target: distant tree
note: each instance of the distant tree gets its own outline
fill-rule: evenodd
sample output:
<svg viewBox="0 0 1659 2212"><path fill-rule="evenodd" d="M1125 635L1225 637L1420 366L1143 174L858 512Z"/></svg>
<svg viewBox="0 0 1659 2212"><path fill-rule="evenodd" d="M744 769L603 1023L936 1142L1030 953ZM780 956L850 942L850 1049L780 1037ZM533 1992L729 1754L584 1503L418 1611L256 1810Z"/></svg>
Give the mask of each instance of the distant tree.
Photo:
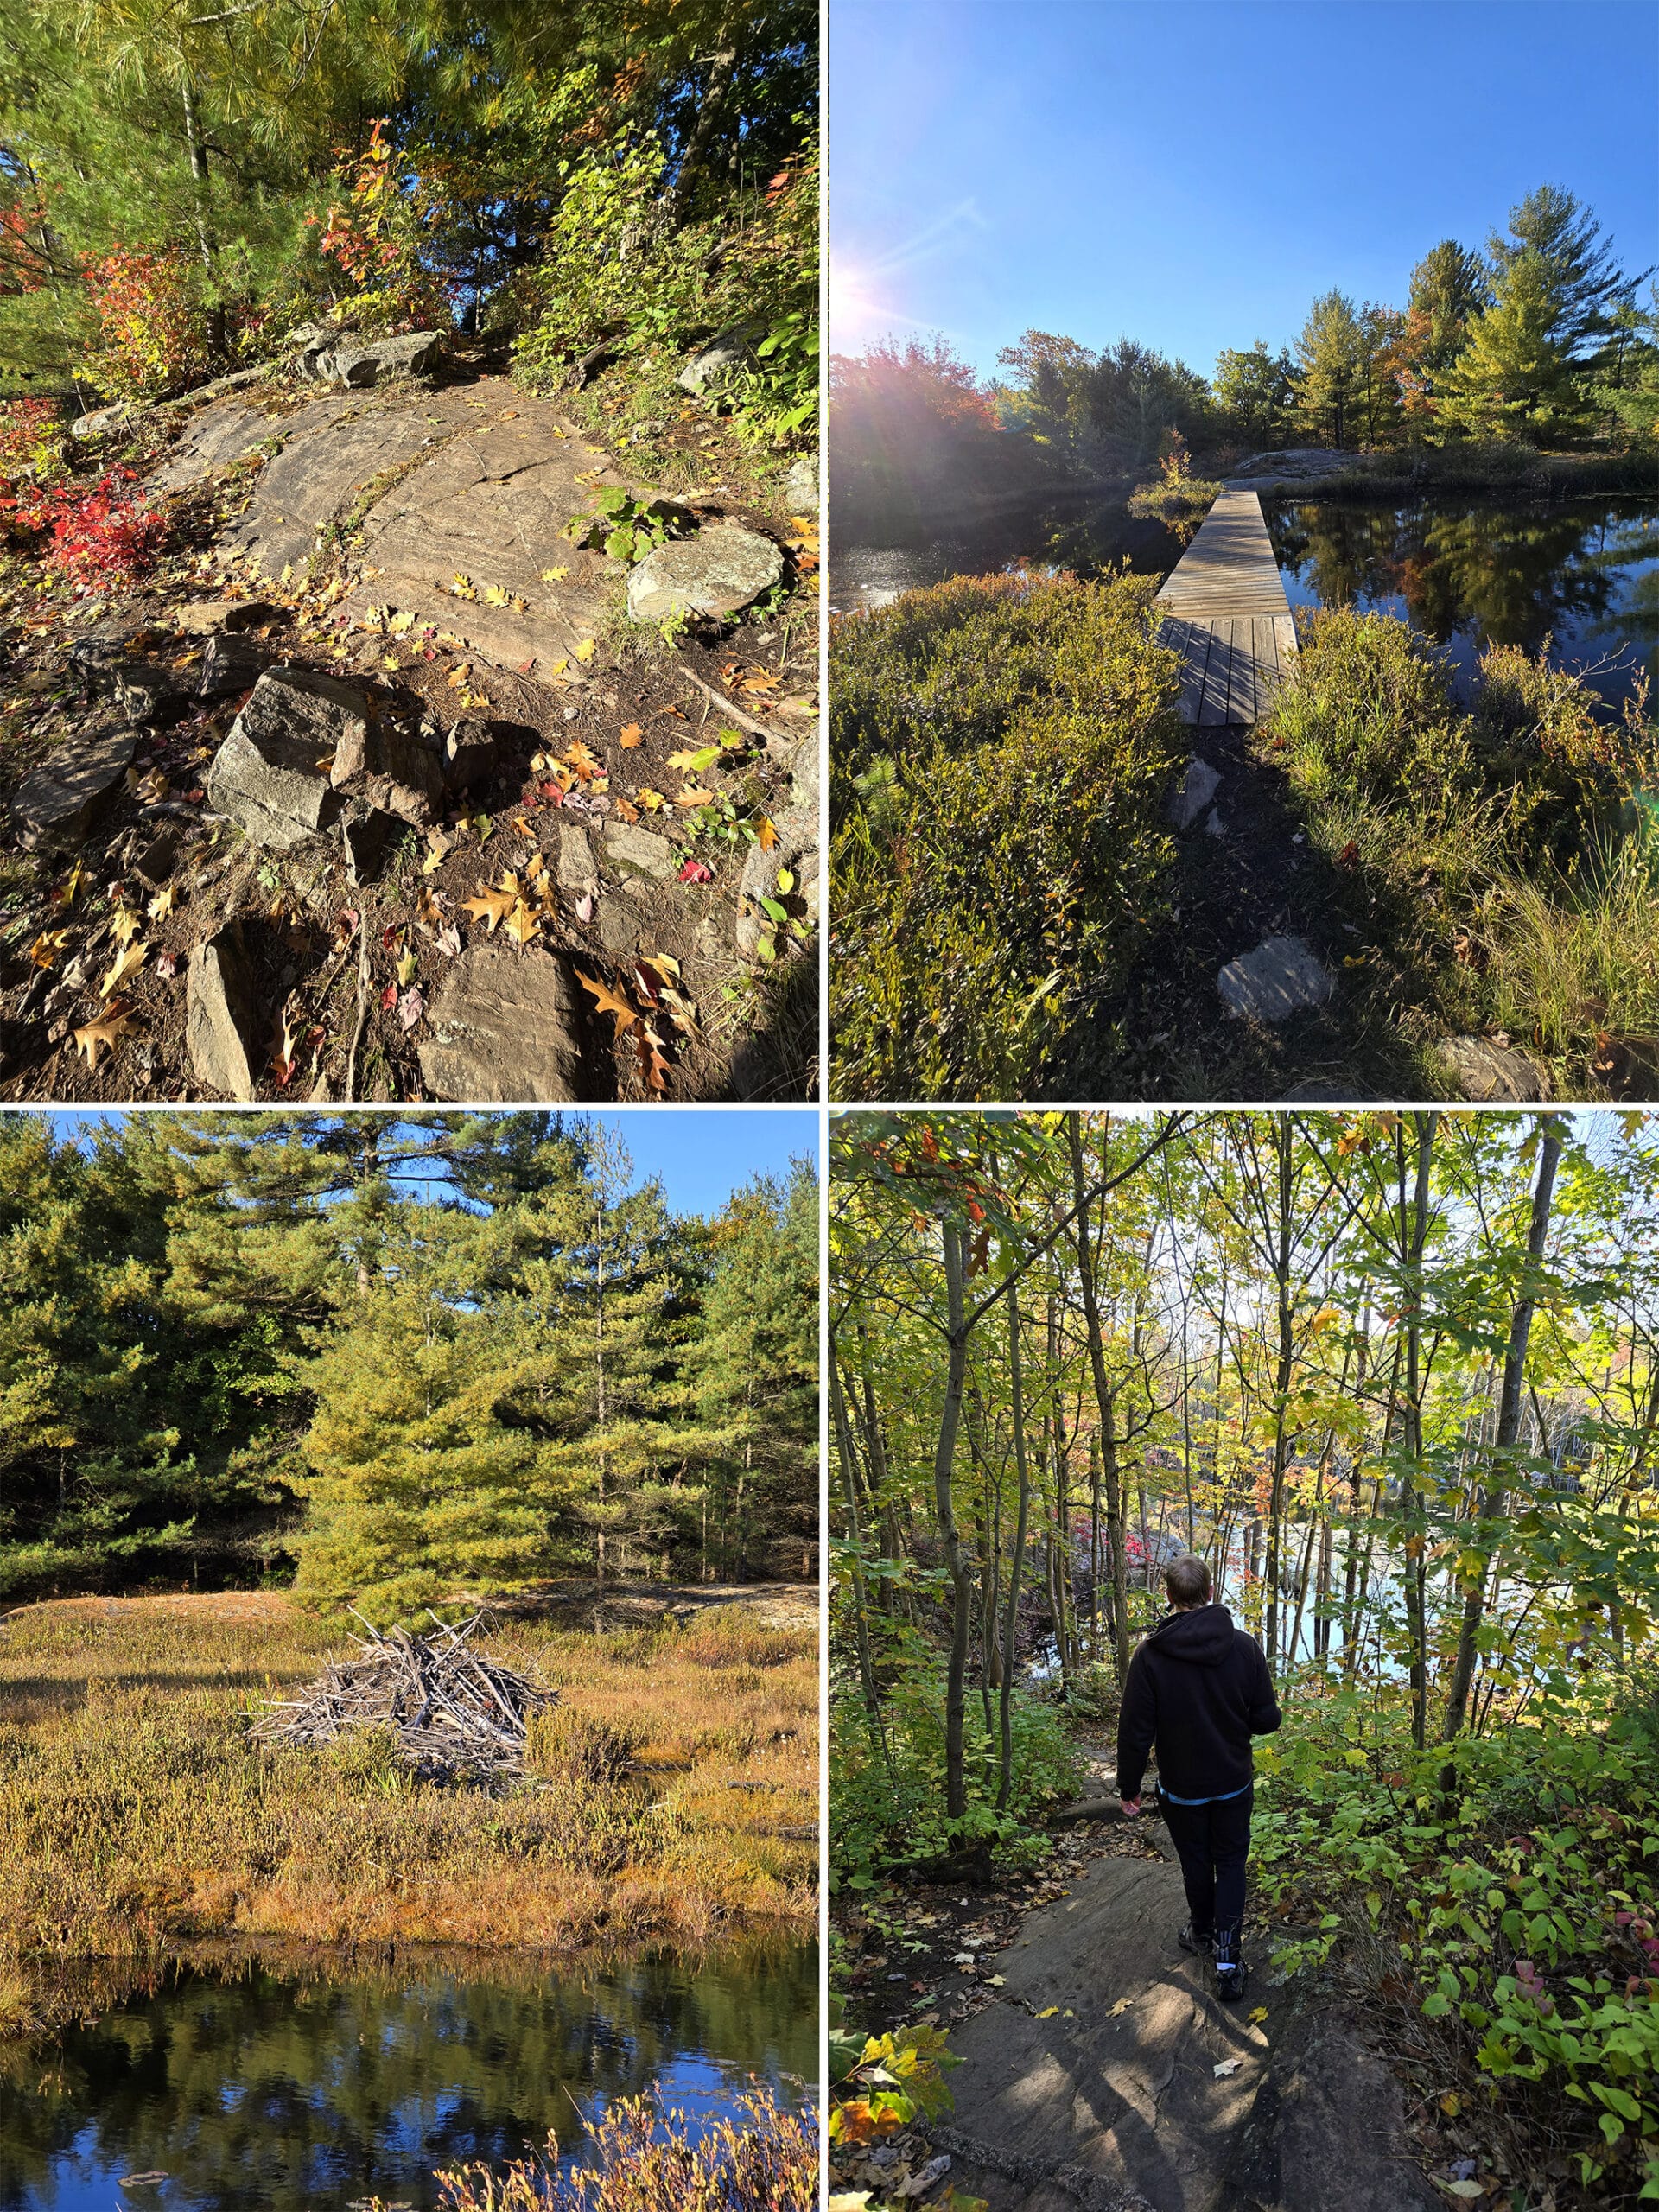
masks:
<svg viewBox="0 0 1659 2212"><path fill-rule="evenodd" d="M1403 327L1396 346L1397 374L1402 405L1408 423L1421 423L1432 416L1440 379L1464 348L1471 320L1490 302L1491 289L1485 266L1479 255L1447 238L1436 245L1413 270Z"/></svg>
<svg viewBox="0 0 1659 2212"><path fill-rule="evenodd" d="M1274 353L1260 338L1246 351L1224 349L1218 353L1211 386L1216 404L1230 418L1239 437L1254 447L1272 448L1283 444L1293 433L1295 367L1287 349Z"/></svg>
<svg viewBox="0 0 1659 2212"><path fill-rule="evenodd" d="M1315 300L1295 345L1298 365L1297 404L1299 414L1313 435L1341 451L1355 436L1354 404L1360 385L1363 342L1359 317L1348 296L1335 288Z"/></svg>
<svg viewBox="0 0 1659 2212"><path fill-rule="evenodd" d="M553 1560L550 1525L564 1486L556 1447L542 1427L524 1419L514 1395L540 1367L535 1332L514 1302L465 1303L412 1251L399 1274L342 1316L305 1370L318 1406L303 1445L308 1471L296 1484L308 1502L295 1586L300 1598L331 1611L353 1604L379 1626L473 1593L510 1593L548 1574Z"/></svg>
<svg viewBox="0 0 1659 2212"><path fill-rule="evenodd" d="M1509 236L1495 233L1488 239L1493 292L1502 298L1506 279L1522 264L1528 265L1522 289L1541 303L1541 334L1561 359L1580 364L1597 355L1609 334L1612 308L1654 273L1649 269L1630 276L1621 269L1592 213L1563 188L1548 185L1538 188L1509 213Z"/></svg>
<svg viewBox="0 0 1659 2212"><path fill-rule="evenodd" d="M1479 438L1510 439L1567 431L1583 426L1586 401L1564 339L1558 273L1541 252L1527 251L1510 257L1497 276L1493 303L1471 324L1467 346L1443 378L1435 410L1440 420L1459 432Z"/></svg>
<svg viewBox="0 0 1659 2212"><path fill-rule="evenodd" d="M758 1567L804 1575L817 1548L817 1503L807 1500L799 1471L816 1459L818 1418L817 1357L818 1207L816 1171L799 1162L786 1182L763 1177L736 1193L709 1226L714 1272L702 1299L701 1325L686 1362L693 1430L686 1446L690 1464L701 1473L709 1513L703 1556L708 1573L747 1577Z"/></svg>
<svg viewBox="0 0 1659 2212"><path fill-rule="evenodd" d="M1632 297L1617 303L1611 315L1611 329L1593 387L1593 397L1613 423L1626 435L1649 441L1659 435L1659 287L1655 289L1645 308Z"/></svg>
<svg viewBox="0 0 1659 2212"><path fill-rule="evenodd" d="M1402 423L1402 368L1407 317L1399 310L1367 302L1357 316L1352 416L1359 439L1368 448L1384 447L1395 442Z"/></svg>

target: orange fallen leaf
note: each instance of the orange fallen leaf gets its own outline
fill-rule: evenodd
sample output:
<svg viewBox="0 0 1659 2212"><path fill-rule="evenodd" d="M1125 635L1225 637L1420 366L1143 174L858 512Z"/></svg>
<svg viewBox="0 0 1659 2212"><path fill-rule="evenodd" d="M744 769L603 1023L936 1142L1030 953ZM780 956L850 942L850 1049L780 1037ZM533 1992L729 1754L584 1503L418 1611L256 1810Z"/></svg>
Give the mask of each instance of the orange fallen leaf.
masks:
<svg viewBox="0 0 1659 2212"><path fill-rule="evenodd" d="M640 725L636 722L625 726L619 734L619 743L623 749L632 749L643 744L643 732Z"/></svg>
<svg viewBox="0 0 1659 2212"><path fill-rule="evenodd" d="M762 850L771 851L779 842L778 831L769 817L761 816L756 824L756 841Z"/></svg>
<svg viewBox="0 0 1659 2212"><path fill-rule="evenodd" d="M476 897L461 902L462 911L484 922L491 933L521 899L521 889L516 878L508 874L499 887L482 886Z"/></svg>
<svg viewBox="0 0 1659 2212"><path fill-rule="evenodd" d="M701 786L692 785L683 790L676 796L675 804L683 809L693 809L715 803L716 794Z"/></svg>
<svg viewBox="0 0 1659 2212"><path fill-rule="evenodd" d="M626 997L620 996L605 982L590 977L577 969L575 973L579 982L596 1001L595 1014L612 1014L616 1026L616 1033L619 1038L639 1019L637 1010Z"/></svg>

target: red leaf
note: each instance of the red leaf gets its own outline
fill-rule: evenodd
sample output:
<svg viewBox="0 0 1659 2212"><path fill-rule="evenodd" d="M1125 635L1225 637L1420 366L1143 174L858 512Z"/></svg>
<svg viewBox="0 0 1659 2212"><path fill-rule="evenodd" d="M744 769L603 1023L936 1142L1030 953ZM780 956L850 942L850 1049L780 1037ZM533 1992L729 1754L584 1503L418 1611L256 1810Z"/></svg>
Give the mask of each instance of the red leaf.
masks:
<svg viewBox="0 0 1659 2212"><path fill-rule="evenodd" d="M383 1009L389 1012L394 1009L397 1004L398 994L397 987L395 982L385 986L382 991L380 1001Z"/></svg>
<svg viewBox="0 0 1659 2212"><path fill-rule="evenodd" d="M713 880L713 871L705 863L693 858L688 859L679 873L678 880L696 884Z"/></svg>

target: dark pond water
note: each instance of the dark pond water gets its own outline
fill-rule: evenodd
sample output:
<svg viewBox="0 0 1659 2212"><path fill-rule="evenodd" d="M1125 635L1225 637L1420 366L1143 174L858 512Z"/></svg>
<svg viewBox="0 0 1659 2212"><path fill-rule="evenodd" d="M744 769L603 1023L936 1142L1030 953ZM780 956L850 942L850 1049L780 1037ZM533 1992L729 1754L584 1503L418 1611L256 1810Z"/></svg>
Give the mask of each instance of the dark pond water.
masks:
<svg viewBox="0 0 1659 2212"><path fill-rule="evenodd" d="M1353 604L1400 616L1448 650L1460 672L1470 671L1487 642L1519 645L1535 653L1549 638L1554 661L1584 671L1601 694L1615 702L1628 696L1638 669L1659 677L1659 500L1629 496L1551 504L1496 503L1471 493L1412 502L1263 500L1264 512L1291 606ZM900 592L959 573L988 573L1021 557L1088 572L1125 558L1136 573L1166 574L1183 549L1170 531L1132 519L1120 505L1002 515L966 534L905 547L854 545L834 555L831 602L838 607L886 605Z"/></svg>
<svg viewBox="0 0 1659 2212"><path fill-rule="evenodd" d="M654 2086L701 2125L717 2121L753 2075L771 2080L780 2102L799 2104L817 2072L817 1968L815 1946L728 1954L698 1967L665 1958L594 1973L502 1981L451 1969L326 1980L251 1966L227 1978L181 1971L52 2039L0 2045L0 2205L8 2212L254 2212L348 2206L370 2195L423 2212L437 2202L433 2170L479 2158L499 2164L541 2148L553 2131L569 2160L582 2158L582 2116Z"/></svg>

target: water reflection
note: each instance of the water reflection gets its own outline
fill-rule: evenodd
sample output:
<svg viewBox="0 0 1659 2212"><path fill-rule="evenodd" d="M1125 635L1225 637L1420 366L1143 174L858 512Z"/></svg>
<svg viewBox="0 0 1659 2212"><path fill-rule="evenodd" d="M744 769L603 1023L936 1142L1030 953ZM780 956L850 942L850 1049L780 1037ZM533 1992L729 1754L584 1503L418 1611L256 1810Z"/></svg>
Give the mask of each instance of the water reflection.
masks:
<svg viewBox="0 0 1659 2212"><path fill-rule="evenodd" d="M1632 497L1554 504L1495 501L1450 496L1403 505L1335 499L1262 502L1273 544L1292 606L1357 605L1407 620L1447 650L1460 671L1471 671L1487 642L1518 645L1535 653L1549 638L1556 663L1587 671L1599 691L1615 702L1629 696L1636 671L1659 669L1659 502ZM998 513L927 542L832 546L831 601L837 608L887 605L899 593L957 575L993 572L1021 559L1090 573L1124 562L1136 573L1166 575L1183 550L1175 531L1129 517L1122 503L1075 499Z"/></svg>
<svg viewBox="0 0 1659 2212"><path fill-rule="evenodd" d="M1587 671L1605 697L1627 696L1636 671L1652 667L1659 638L1659 510L1652 500L1624 499L1547 505L1424 500L1406 507L1348 501L1262 502L1274 548L1292 605L1353 605L1399 615L1448 650L1466 675L1487 643L1515 645L1535 654L1551 639L1554 661Z"/></svg>
<svg viewBox="0 0 1659 2212"><path fill-rule="evenodd" d="M107 2212L112 2202L168 2212L230 2212L231 2208L343 2207L372 2194L421 2209L434 2203L433 2168L477 2158L500 2164L541 2146L550 2129L578 2157L583 2113L655 2084L692 2113L715 2120L753 2074L770 2078L785 2101L800 2101L791 2076L813 2081L817 2064L816 1953L810 1945L734 1953L698 1968L672 1958L501 1982L486 1970L402 1971L333 1980L249 1965L232 1978L176 1970L151 1989L49 2039L0 2046L0 2204L11 2212ZM122 2190L118 2184L142 2173L165 2178Z"/></svg>

